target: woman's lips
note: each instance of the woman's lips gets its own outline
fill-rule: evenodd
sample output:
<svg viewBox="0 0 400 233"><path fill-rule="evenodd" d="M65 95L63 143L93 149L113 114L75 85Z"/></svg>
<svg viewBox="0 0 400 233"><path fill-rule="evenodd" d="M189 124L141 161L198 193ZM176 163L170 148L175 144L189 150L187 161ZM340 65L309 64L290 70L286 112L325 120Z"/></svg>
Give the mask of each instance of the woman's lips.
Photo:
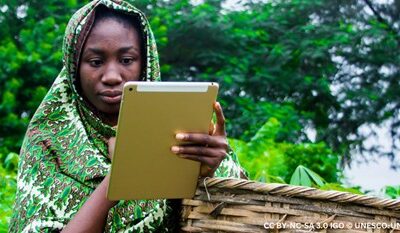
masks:
<svg viewBox="0 0 400 233"><path fill-rule="evenodd" d="M108 104L118 104L121 102L122 92L118 90L105 90L100 92L99 96L101 100Z"/></svg>
<svg viewBox="0 0 400 233"><path fill-rule="evenodd" d="M107 96L101 95L100 97L102 100L103 101L107 103L108 104L119 104L121 101L121 95L117 96Z"/></svg>

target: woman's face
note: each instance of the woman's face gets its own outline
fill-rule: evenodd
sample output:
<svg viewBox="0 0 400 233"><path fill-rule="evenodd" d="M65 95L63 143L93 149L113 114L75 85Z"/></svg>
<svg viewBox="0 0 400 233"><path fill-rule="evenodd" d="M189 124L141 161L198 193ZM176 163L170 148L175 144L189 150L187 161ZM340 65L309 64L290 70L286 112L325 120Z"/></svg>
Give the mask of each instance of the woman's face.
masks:
<svg viewBox="0 0 400 233"><path fill-rule="evenodd" d="M140 78L142 63L140 41L138 33L133 27L129 27L113 19L105 19L95 24L88 37L83 50L79 66L80 84L84 97L99 111L116 120L118 116L123 87L125 82L130 81L138 81Z"/></svg>

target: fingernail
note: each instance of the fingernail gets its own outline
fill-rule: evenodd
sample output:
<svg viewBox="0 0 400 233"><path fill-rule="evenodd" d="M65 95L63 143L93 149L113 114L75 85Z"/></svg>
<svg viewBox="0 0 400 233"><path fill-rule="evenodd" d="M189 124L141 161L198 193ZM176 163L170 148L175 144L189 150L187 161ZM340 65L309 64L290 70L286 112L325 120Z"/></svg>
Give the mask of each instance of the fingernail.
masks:
<svg viewBox="0 0 400 233"><path fill-rule="evenodd" d="M180 149L178 146L173 146L171 149L172 152L174 153L178 153Z"/></svg>
<svg viewBox="0 0 400 233"><path fill-rule="evenodd" d="M185 137L185 135L183 134L178 133L180 134L176 134L176 139L181 140L183 140Z"/></svg>

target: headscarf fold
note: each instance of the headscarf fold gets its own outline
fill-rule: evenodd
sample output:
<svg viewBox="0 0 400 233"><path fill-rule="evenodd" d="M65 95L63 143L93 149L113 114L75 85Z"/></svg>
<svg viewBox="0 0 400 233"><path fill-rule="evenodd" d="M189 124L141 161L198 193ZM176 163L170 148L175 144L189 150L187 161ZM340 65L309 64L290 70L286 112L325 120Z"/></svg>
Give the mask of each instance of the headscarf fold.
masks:
<svg viewBox="0 0 400 233"><path fill-rule="evenodd" d="M94 190L108 173L110 166L108 155L107 140L115 135L115 129L104 123L96 112L92 110L79 93L77 88L79 80L77 75L79 60L84 43L89 34L95 18L94 14L97 6L101 5L136 16L140 20L146 56L145 72L142 81L160 81L158 57L155 40L146 17L142 12L126 2L119 0L94 0L76 12L71 18L66 30L63 46L63 68L32 118L27 130L20 153L15 211L10 224L10 232L42 232L60 230L70 221ZM150 232L154 231L169 232L168 226L164 224L169 212L169 208L165 200L141 200L137 201L122 201L109 211L105 232ZM240 169L236 164L233 157L227 157L216 172L216 176L230 176L239 177Z"/></svg>

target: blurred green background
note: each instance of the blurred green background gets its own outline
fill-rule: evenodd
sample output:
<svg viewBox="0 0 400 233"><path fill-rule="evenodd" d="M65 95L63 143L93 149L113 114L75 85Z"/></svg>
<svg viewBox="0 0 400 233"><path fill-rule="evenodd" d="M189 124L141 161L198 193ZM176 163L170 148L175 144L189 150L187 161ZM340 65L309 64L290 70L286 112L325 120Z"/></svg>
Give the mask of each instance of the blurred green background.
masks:
<svg viewBox="0 0 400 233"><path fill-rule="evenodd" d="M215 81L220 83L221 89L219 97L225 112L230 143L252 179L264 182L280 182L360 193L360 187L343 187L346 179L343 174L343 168L349 165L356 154L367 160L382 157L390 158L394 169L400 166L394 159L399 145L400 105L399 51L400 47L400 0L309 0L221 1L131 0L133 4L146 13L157 39L163 80L196 81ZM16 173L19 149L28 123L62 66L62 38L67 23L73 12L89 1L65 0L30 1L12 0L0 0L0 223L0 233L7 230L16 188ZM387 137L389 147L367 143L367 139L377 134L374 130L364 129L384 125L391 134ZM386 197L397 198L400 192L400 186L381 185Z"/></svg>

